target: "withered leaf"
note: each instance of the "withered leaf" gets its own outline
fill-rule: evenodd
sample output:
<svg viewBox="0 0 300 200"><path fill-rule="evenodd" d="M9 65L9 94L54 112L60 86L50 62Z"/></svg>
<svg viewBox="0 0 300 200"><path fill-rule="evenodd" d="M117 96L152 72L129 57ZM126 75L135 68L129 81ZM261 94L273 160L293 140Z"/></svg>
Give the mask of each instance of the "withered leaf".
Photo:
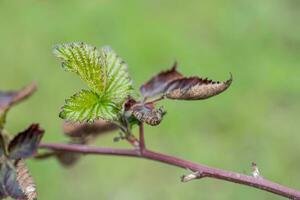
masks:
<svg viewBox="0 0 300 200"><path fill-rule="evenodd" d="M3 164L1 164L0 167L1 171L0 172L0 199L3 199L7 197L7 196L4 185L3 186L4 179L4 175L3 166L2 168Z"/></svg>
<svg viewBox="0 0 300 200"><path fill-rule="evenodd" d="M155 126L159 124L162 120L165 113L165 112L162 107L156 110L152 104L144 104L140 103L133 106L132 107L132 114L135 118L141 122L144 122L152 126Z"/></svg>
<svg viewBox="0 0 300 200"><path fill-rule="evenodd" d="M94 138L101 135L109 132L118 129L117 125L114 124L110 122L103 120L97 120L92 123L83 123L65 122L63 126L63 130L66 136L73 138L72 139L71 143L74 144L86 144L93 141ZM72 152L62 151L57 151L52 153L52 156L55 156L58 160L64 167L68 167L72 166L80 159L81 155L82 154Z"/></svg>
<svg viewBox="0 0 300 200"><path fill-rule="evenodd" d="M15 104L23 100L24 100L33 94L36 90L36 84L34 83L31 84L17 91L0 92L0 110L4 111L8 109Z"/></svg>
<svg viewBox="0 0 300 200"><path fill-rule="evenodd" d="M14 199L23 200L27 199L26 195L23 192L17 180L17 173L14 167L9 164L10 163L6 163L2 165L1 172L1 184L3 188L2 188L6 196L8 196L14 198Z"/></svg>
<svg viewBox="0 0 300 200"><path fill-rule="evenodd" d="M96 137L114 130L118 129L117 125L113 124L113 123L103 120L97 120L92 123L90 123L64 122L63 127L63 131L65 135L71 138L71 144L79 144L83 145L92 142L95 137ZM55 158L65 167L70 167L72 166L80 159L81 155L80 153L77 153L65 151L54 151L52 152L47 152L43 154L40 154L35 157L37 159L46 159L54 157Z"/></svg>
<svg viewBox="0 0 300 200"><path fill-rule="evenodd" d="M221 93L224 91L231 85L232 81L232 77L231 75L230 79L224 82L214 81L210 80L206 78L204 79L197 77L183 78L175 80L168 84L168 85L165 90L165 96L170 99L187 100L197 100L206 99Z"/></svg>
<svg viewBox="0 0 300 200"><path fill-rule="evenodd" d="M97 120L92 123L65 122L63 126L63 130L65 134L66 135L72 138L84 138L90 136L96 136L112 131L117 130L118 126L108 121L102 120Z"/></svg>
<svg viewBox="0 0 300 200"><path fill-rule="evenodd" d="M61 151L57 151L59 152L56 152L56 157L60 164L62 164L62 166L66 167L70 167L77 163L79 160L81 156L81 154L72 152Z"/></svg>
<svg viewBox="0 0 300 200"><path fill-rule="evenodd" d="M49 151L51 152L47 152L39 154L35 156L35 159L42 160L44 160L50 158L56 158L59 162L61 164L65 167L70 167L74 165L80 158L81 157L81 153L70 152L66 151Z"/></svg>
<svg viewBox="0 0 300 200"><path fill-rule="evenodd" d="M3 129L4 125L6 121L6 115L8 110L14 105L30 96L35 92L36 88L36 84L34 83L31 84L18 91L12 91L6 92L0 91L0 130Z"/></svg>
<svg viewBox="0 0 300 200"><path fill-rule="evenodd" d="M5 139L0 129L0 157L1 157L6 154L6 146Z"/></svg>
<svg viewBox="0 0 300 200"><path fill-rule="evenodd" d="M153 77L147 82L140 87L140 90L143 96L147 98L148 97L152 97L163 93L164 92L167 85L174 80L181 78L183 78L183 75L177 71L177 63L174 63L173 67L171 69L164 71L160 72L160 73Z"/></svg>
<svg viewBox="0 0 300 200"><path fill-rule="evenodd" d="M14 160L20 159L24 159L29 157L33 155L36 151L38 147L38 145L43 135L44 131L45 130L40 129L38 124L32 124L29 128L15 136L9 144L8 149L8 157L11 159L16 159Z"/></svg>
<svg viewBox="0 0 300 200"><path fill-rule="evenodd" d="M170 70L164 71L155 76L146 83L141 86L140 90L142 94L145 98L150 97L156 96L156 95L160 94L164 97L171 99L186 100L199 100L208 98L216 95L221 93L227 89L231 85L232 81L232 75L228 81L222 82L210 80L206 78L205 79L198 77L184 77L181 73L177 72L176 67L176 63Z"/></svg>
<svg viewBox="0 0 300 200"><path fill-rule="evenodd" d="M69 152L65 151L50 151L52 152L47 152L40 154L36 155L34 159L43 160L50 158L56 158L62 166L66 167L70 167L72 166L80 159L81 155L80 153Z"/></svg>
<svg viewBox="0 0 300 200"><path fill-rule="evenodd" d="M18 160L16 163L16 169L17 181L20 187L20 188L27 198L27 200L33 200L37 198L36 186L32 177L30 174L28 169L24 160Z"/></svg>

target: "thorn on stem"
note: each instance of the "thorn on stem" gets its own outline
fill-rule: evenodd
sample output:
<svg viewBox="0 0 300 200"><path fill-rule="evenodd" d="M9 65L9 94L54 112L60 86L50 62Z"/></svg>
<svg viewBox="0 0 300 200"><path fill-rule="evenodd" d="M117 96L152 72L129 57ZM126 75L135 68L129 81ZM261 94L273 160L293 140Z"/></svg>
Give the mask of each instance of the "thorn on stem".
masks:
<svg viewBox="0 0 300 200"><path fill-rule="evenodd" d="M254 162L252 162L252 176L255 178L262 178L260 174L259 170L256 163Z"/></svg>
<svg viewBox="0 0 300 200"><path fill-rule="evenodd" d="M181 178L181 182L187 182L195 179L199 179L203 177L203 174L201 172L197 171L195 172L194 172L190 174L187 175L183 175Z"/></svg>

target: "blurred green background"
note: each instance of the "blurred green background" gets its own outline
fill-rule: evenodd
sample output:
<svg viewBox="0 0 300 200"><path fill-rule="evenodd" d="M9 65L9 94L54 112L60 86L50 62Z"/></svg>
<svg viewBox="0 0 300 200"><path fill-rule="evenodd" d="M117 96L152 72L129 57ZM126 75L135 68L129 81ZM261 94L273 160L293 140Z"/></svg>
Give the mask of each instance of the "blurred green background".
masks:
<svg viewBox="0 0 300 200"><path fill-rule="evenodd" d="M181 72L187 75L199 75L222 80L228 79L230 71L234 76L234 82L230 89L221 95L205 101L184 102L174 101L163 101L168 113L160 127L146 127L146 135L148 146L155 150L167 153L208 165L249 174L251 170L251 161L257 162L263 176L267 178L300 190L300 135L299 131L300 97L300 0L279 0L171 1L152 1L66 0L0 0L0 89L16 89L36 80L40 89L30 100L14 108L8 117L7 129L13 133L17 133L33 122L38 122L46 129L45 142L65 142L61 129L62 120L58 118L58 113L64 99L85 86L74 74L64 72L56 58L52 54L53 44L75 41L83 41L99 46L109 44L127 61L131 75L135 81L136 88L158 71L168 68L176 59L179 63ZM222 200L243 199L265 199L274 200L283 198L261 191L238 185L210 179L205 179L184 184L180 183L180 176L189 172L180 169L149 161L127 158L92 156L86 156L72 169L63 169L54 159L40 162L32 160L28 164L37 183L40 199L45 200L61 199L69 200L96 199L121 200L184 199L218 199ZM115 144L111 141L115 134L101 137L96 144L100 146L127 146L124 144Z"/></svg>

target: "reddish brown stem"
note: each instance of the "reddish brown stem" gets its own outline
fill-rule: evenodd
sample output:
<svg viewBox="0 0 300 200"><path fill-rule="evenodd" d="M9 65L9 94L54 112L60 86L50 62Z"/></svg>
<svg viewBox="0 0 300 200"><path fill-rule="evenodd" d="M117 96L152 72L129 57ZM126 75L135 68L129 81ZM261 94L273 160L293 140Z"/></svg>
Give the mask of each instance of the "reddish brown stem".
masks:
<svg viewBox="0 0 300 200"><path fill-rule="evenodd" d="M163 154L144 149L143 154L141 154L140 150L121 149L107 148L93 147L84 145L66 144L40 144L40 148L46 149L63 151L76 152L86 154L92 154L109 155L122 156L143 158L160 162L174 166L180 167L185 169L189 169L196 172L199 172L198 178L208 177L227 181L244 185L257 188L263 190L285 197L292 199L300 199L300 192L296 190L286 187L270 181L263 178L258 178L220 169L210 167L185 160L168 155Z"/></svg>
<svg viewBox="0 0 300 200"><path fill-rule="evenodd" d="M145 149L146 148L144 134L144 125L145 124L141 123L139 125L139 144L141 153L143 153L143 152Z"/></svg>

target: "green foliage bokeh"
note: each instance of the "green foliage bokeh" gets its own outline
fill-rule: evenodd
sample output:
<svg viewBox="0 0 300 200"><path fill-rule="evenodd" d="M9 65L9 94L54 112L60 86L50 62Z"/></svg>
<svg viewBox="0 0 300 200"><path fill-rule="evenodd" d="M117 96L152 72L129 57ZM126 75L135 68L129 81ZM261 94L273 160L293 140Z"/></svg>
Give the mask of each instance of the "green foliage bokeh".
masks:
<svg viewBox="0 0 300 200"><path fill-rule="evenodd" d="M198 75L223 80L227 79L230 71L234 75L234 81L230 89L221 95L204 101L185 102L169 101L163 102L168 112L160 127L146 127L147 145L153 149L212 166L249 174L252 160L257 162L263 176L285 185L300 189L300 144L299 124L300 104L300 62L299 58L300 48L300 2L293 0L192 1L153 1L65 0L1 0L0 5L0 76L0 89L17 89L32 81L36 81L40 89L30 100L14 108L8 115L8 128L10 132L15 133L23 129L33 122L38 122L47 130L43 141L52 142L66 142L61 133L62 120L57 117L65 98L70 96L79 88L85 87L83 83L71 74L63 72L57 60L52 54L53 44L76 41L82 41L99 46L110 44L127 63L136 88L158 71L170 67L176 59L179 63L179 70L187 75ZM88 156L82 159L78 165L69 170L63 169L54 159L41 162L30 161L29 166L38 186L40 199L70 199L74 200L89 199L121 199L125 200L180 199L282 199L271 194L245 187L209 179L182 184L179 178L185 171L149 161L127 158ZM96 143L100 146L128 146L124 144L112 144L113 134L104 136Z"/></svg>

